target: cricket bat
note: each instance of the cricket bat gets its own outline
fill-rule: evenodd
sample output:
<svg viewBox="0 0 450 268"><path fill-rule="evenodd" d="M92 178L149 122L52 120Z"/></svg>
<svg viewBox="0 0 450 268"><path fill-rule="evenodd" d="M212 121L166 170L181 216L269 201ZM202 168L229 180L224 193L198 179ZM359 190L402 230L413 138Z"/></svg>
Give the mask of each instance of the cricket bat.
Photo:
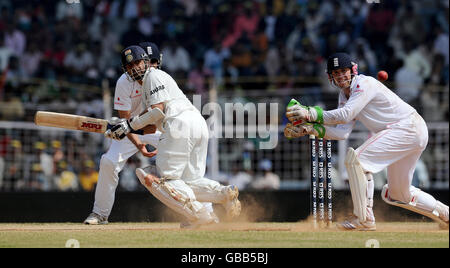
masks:
<svg viewBox="0 0 450 268"><path fill-rule="evenodd" d="M35 115L34 121L36 125L43 126L54 127L73 130L78 130L87 132L104 133L107 129L111 127L106 119L101 119L83 116L61 113L50 112L44 111L38 111Z"/></svg>

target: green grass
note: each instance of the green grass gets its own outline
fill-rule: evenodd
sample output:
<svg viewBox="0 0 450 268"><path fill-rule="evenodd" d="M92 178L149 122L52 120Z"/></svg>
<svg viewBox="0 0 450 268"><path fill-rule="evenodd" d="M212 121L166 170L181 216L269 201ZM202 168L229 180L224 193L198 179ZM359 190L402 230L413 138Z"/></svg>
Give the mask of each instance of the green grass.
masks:
<svg viewBox="0 0 450 268"><path fill-rule="evenodd" d="M321 230L312 230L308 223L250 223L222 224L195 230L180 230L177 223L113 223L103 226L88 226L74 223L34 224L9 224L0 224L0 248L21 248L25 247L38 248L43 247L64 248L68 239L78 239L81 248L118 247L173 248L292 248L364 248L367 240L376 239L382 248L428 248L449 248L449 230L439 230L435 223L378 223L378 230L374 232L343 232L335 229Z"/></svg>

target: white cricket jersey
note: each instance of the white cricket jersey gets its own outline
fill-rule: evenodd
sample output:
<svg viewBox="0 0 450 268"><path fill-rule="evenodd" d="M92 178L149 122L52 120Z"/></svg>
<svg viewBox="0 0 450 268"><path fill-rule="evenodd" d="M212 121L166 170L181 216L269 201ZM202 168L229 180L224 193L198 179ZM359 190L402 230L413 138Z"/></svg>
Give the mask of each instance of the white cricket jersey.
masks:
<svg viewBox="0 0 450 268"><path fill-rule="evenodd" d="M131 111L131 117L136 116L140 114L144 111L144 107L142 101L142 86L138 82L134 81L129 81L125 73L117 80L115 91L114 102L114 109L122 111Z"/></svg>
<svg viewBox="0 0 450 268"><path fill-rule="evenodd" d="M159 103L165 103L165 112L166 118L174 117L180 114L184 111L189 110L196 109L178 86L174 79L168 74L162 70L151 67L144 75L143 84L143 99L144 103L147 108Z"/></svg>
<svg viewBox="0 0 450 268"><path fill-rule="evenodd" d="M385 129L392 124L407 118L416 111L415 109L405 102L382 83L372 77L363 75L356 75L351 83L350 96L348 100L343 91L340 92L338 109L323 112L324 124L328 125L339 124L348 124L354 120L358 120L369 130L375 133Z"/></svg>

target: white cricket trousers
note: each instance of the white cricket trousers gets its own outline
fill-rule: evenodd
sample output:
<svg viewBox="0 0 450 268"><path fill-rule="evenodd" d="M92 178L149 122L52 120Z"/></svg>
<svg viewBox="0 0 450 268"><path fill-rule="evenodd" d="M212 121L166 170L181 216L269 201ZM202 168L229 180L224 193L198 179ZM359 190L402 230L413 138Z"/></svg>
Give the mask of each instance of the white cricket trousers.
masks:
<svg viewBox="0 0 450 268"><path fill-rule="evenodd" d="M139 151L136 147L128 138L118 141L113 139L110 147L106 153L102 155L100 163L99 176L95 192L95 200L93 210L93 212L106 217L110 215L115 199L115 193L119 180L119 175L118 175L123 168L129 158ZM158 130L155 134L139 135L140 140L145 144L149 144L156 148L158 147L158 142L161 134Z"/></svg>
<svg viewBox="0 0 450 268"><path fill-rule="evenodd" d="M384 130L379 132L369 139L356 150L360 162L365 172L378 173L387 167L388 179L389 197L398 201L409 203L417 189L411 185L416 164L427 145L428 141L428 130L425 122L421 116L415 112L411 116L396 123L390 125ZM437 201L430 195L421 191L418 206L429 211L433 211Z"/></svg>
<svg viewBox="0 0 450 268"><path fill-rule="evenodd" d="M206 162L209 138L209 132L205 120L197 110L193 108L194 109L185 111L175 117L167 119L163 127L165 132L161 135L158 147L158 154L156 158L156 166L161 177L167 179L169 184L176 190L192 201L195 210L200 210L202 206L201 202L205 202L222 203L226 198L223 190L224 186L221 185L216 181L205 178Z"/></svg>

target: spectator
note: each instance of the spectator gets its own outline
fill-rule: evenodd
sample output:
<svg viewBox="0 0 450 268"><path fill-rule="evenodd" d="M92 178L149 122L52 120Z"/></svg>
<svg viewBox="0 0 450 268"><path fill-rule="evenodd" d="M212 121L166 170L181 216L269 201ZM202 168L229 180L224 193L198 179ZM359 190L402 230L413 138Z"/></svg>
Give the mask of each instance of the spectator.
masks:
<svg viewBox="0 0 450 268"><path fill-rule="evenodd" d="M126 1L124 7L123 12L123 17L126 19L135 19L138 17L139 13L139 8L138 1L136 0L128 0L130 1Z"/></svg>
<svg viewBox="0 0 450 268"><path fill-rule="evenodd" d="M264 19L265 25L265 35L267 36L268 42L273 42L275 38L275 26L277 18L278 17L274 16L272 9L269 9Z"/></svg>
<svg viewBox="0 0 450 268"><path fill-rule="evenodd" d="M4 135L3 131L0 131L0 192L2 189L4 184L5 164L5 157L7 153L8 143L10 142L10 138L6 135Z"/></svg>
<svg viewBox="0 0 450 268"><path fill-rule="evenodd" d="M259 170L263 173L256 177L256 179L251 183L250 187L254 189L263 190L278 190L280 187L280 179L278 175L272 172L272 163L269 159L264 159L259 162Z"/></svg>
<svg viewBox="0 0 450 268"><path fill-rule="evenodd" d="M101 97L97 97L94 93L89 92L84 99L77 107L76 114L78 115L82 115L97 118L102 118L104 109L103 105L103 101Z"/></svg>
<svg viewBox="0 0 450 268"><path fill-rule="evenodd" d="M127 163L128 164L124 166L124 168L120 174L119 184L122 189L126 191L135 191L140 188L139 187L140 184L138 178L136 177L135 170L140 167L140 163L138 158L134 156L130 158L129 158Z"/></svg>
<svg viewBox="0 0 450 268"><path fill-rule="evenodd" d="M382 4L375 4L371 6L365 25L367 32L367 37L369 42L373 47L377 56L378 57L382 57L383 49L385 41L388 39L390 30L393 24L395 19L393 10L386 8L385 3Z"/></svg>
<svg viewBox="0 0 450 268"><path fill-rule="evenodd" d="M232 91L239 87L239 70L234 66L233 65L230 58L225 58L223 61L224 76L225 80L223 84L223 88L226 90Z"/></svg>
<svg viewBox="0 0 450 268"><path fill-rule="evenodd" d="M7 25L8 21L11 21L11 17L12 11L11 4L7 1L3 1L1 5L0 3L0 32L4 32L6 28L6 23Z"/></svg>
<svg viewBox="0 0 450 268"><path fill-rule="evenodd" d="M48 179L45 180L49 180L54 174L53 159L51 155L46 151L47 147L47 145L43 142L38 141L40 142L35 142L34 147L37 156L39 161L40 168L40 172Z"/></svg>
<svg viewBox="0 0 450 268"><path fill-rule="evenodd" d="M48 178L43 172L41 164L37 163L36 163L32 165L30 179L29 184L24 187L24 188L28 190L47 191L51 190L52 187L51 182Z"/></svg>
<svg viewBox="0 0 450 268"><path fill-rule="evenodd" d="M9 62L8 67L5 78L7 83L11 84L13 88L18 88L19 86L20 80L25 78L25 75L21 65L20 65L19 61L19 57L15 56L13 56L9 58Z"/></svg>
<svg viewBox="0 0 450 268"><path fill-rule="evenodd" d="M271 81L274 81L280 70L283 62L283 59L281 58L280 49L283 49L282 44L277 42L276 44L272 43L269 47L265 60L265 68Z"/></svg>
<svg viewBox="0 0 450 268"><path fill-rule="evenodd" d="M419 188L424 189L429 189L431 184L430 181L428 171L426 165L423 160L419 159L417 163L417 165L413 175L412 185Z"/></svg>
<svg viewBox="0 0 450 268"><path fill-rule="evenodd" d="M163 68L167 70L171 74L176 77L185 77L189 70L191 65L190 61L190 57L186 49L173 39L170 39L167 43L162 49L163 59L164 57L164 63Z"/></svg>
<svg viewBox="0 0 450 268"><path fill-rule="evenodd" d="M121 37L120 42L123 48L122 49L131 45L135 45L145 41L146 37L145 36L139 29L138 20L136 19L132 19L129 24L128 29ZM158 41L162 42L164 40L153 40L153 42L158 42ZM157 27L155 24L155 31L157 31Z"/></svg>
<svg viewBox="0 0 450 268"><path fill-rule="evenodd" d="M4 179L5 181L3 189L7 190L16 190L18 186L22 184L24 178L23 174L24 166L24 155L22 146L22 142L19 140L13 139L9 145L8 150L9 154L6 155L5 160L5 174Z"/></svg>
<svg viewBox="0 0 450 268"><path fill-rule="evenodd" d="M229 185L235 185L239 190L243 190L246 189L253 179L253 176L251 170L243 168L242 169L242 164L241 162L237 162L232 168L232 175L228 182Z"/></svg>
<svg viewBox="0 0 450 268"><path fill-rule="evenodd" d="M64 152L63 152L62 148L61 141L57 140L53 140L51 143L52 149L53 169L54 167L53 174L56 174L57 170L57 166L59 162L63 161L65 158Z"/></svg>
<svg viewBox="0 0 450 268"><path fill-rule="evenodd" d="M414 70L411 70L402 60L402 68L398 69L394 76L395 85L397 95L405 101L409 103L413 103L417 98L419 96L420 90L423 84L423 78L417 74Z"/></svg>
<svg viewBox="0 0 450 268"><path fill-rule="evenodd" d="M15 24L9 23L6 25L6 29L4 33L4 44L11 50L13 55L18 56L18 57L22 55L25 50L26 46L26 37L24 33L18 29L17 29Z"/></svg>
<svg viewBox="0 0 450 268"><path fill-rule="evenodd" d="M251 75L250 70L250 68L253 63L252 58L252 54L250 50L246 44L245 41L239 41L231 50L231 64L238 69L239 73L239 76L243 77L247 77Z"/></svg>
<svg viewBox="0 0 450 268"><path fill-rule="evenodd" d="M64 64L67 52L65 47L63 41L59 40L54 45L51 41L43 45L43 56L40 69L38 72L38 76L50 79L55 78L59 74L65 75L66 69L64 68Z"/></svg>
<svg viewBox="0 0 450 268"><path fill-rule="evenodd" d="M86 44L80 43L75 48L75 49L70 51L67 55L64 60L64 66L68 72L68 78L73 82L77 83L83 82L83 78L86 71L89 67L93 66L94 62L93 56L90 51L87 51Z"/></svg>
<svg viewBox="0 0 450 268"><path fill-rule="evenodd" d="M395 22L395 27L399 27L394 31L407 36L416 43L421 43L424 41L426 32L425 29L424 24L421 17L414 9L413 4L408 3L405 7L400 9L397 15L397 18Z"/></svg>
<svg viewBox="0 0 450 268"><path fill-rule="evenodd" d="M252 39L254 35L258 28L260 17L252 2L247 0L243 5L243 10L239 11L234 23L234 33L236 36L236 40L240 39L240 37L244 34L250 39Z"/></svg>
<svg viewBox="0 0 450 268"><path fill-rule="evenodd" d="M0 34L0 74L8 67L9 61L10 58L13 53L13 52L9 47L5 45L4 40L4 34Z"/></svg>
<svg viewBox="0 0 450 268"><path fill-rule="evenodd" d="M364 74L372 76L376 76L376 75L378 71L378 62L374 52L371 50L370 45L366 43L364 39L360 38L356 40L356 42L355 51L352 51L350 55L355 59L358 59L358 71Z"/></svg>
<svg viewBox="0 0 450 268"><path fill-rule="evenodd" d="M229 50L221 47L220 43L216 42L213 48L207 50L204 56L204 67L209 71L213 73L215 80L217 84L221 84L222 82L223 70L223 61L224 59L229 57L231 55L230 54Z"/></svg>
<svg viewBox="0 0 450 268"><path fill-rule="evenodd" d="M95 164L92 160L85 160L83 164L83 168L81 173L80 174L80 184L82 189L89 192L93 191L98 180L98 172L96 171Z"/></svg>
<svg viewBox="0 0 450 268"><path fill-rule="evenodd" d="M299 56L295 54L297 53L295 52L302 51L302 39L306 37L307 33L306 34L305 24L303 20L300 20L297 24L294 30L291 32L287 38L285 46L286 48L286 52L290 60L297 56Z"/></svg>
<svg viewBox="0 0 450 268"><path fill-rule="evenodd" d="M150 38L153 32L153 26L154 22L159 20L160 19L156 16L152 15L151 11L151 7L149 3L144 3L141 8L141 15L138 20L138 27L140 32L148 39Z"/></svg>
<svg viewBox="0 0 450 268"><path fill-rule="evenodd" d="M55 185L56 185L57 190L62 191L77 191L79 188L78 178L68 165L66 161L59 161L56 167L56 173L53 180Z"/></svg>
<svg viewBox="0 0 450 268"><path fill-rule="evenodd" d="M28 44L28 48L20 59L20 62L21 68L24 72L24 77L29 78L34 77L38 70L40 66L41 59L43 58L43 54L38 49L38 47L36 43L32 42Z"/></svg>
<svg viewBox="0 0 450 268"><path fill-rule="evenodd" d="M189 71L187 85L187 89L192 92L196 94L205 95L208 91L208 87L207 80L208 78L211 74L203 68L203 61L200 59L196 59L198 60L194 63L194 67ZM227 77L227 75L224 76Z"/></svg>
<svg viewBox="0 0 450 268"><path fill-rule="evenodd" d="M57 5L55 15L56 13L56 19L59 21L66 19L75 18L79 20L83 19L83 1L79 1L76 3L70 4L65 0L60 0Z"/></svg>
<svg viewBox="0 0 450 268"><path fill-rule="evenodd" d="M433 52L436 54L440 54L444 56L445 60L445 65L449 66L449 34L443 31L441 27L437 27L436 32L436 36L437 36L434 42Z"/></svg>
<svg viewBox="0 0 450 268"><path fill-rule="evenodd" d="M420 47L415 44L411 39L408 38L404 40L404 48L405 54L403 58L404 63L407 68L415 73L424 81L430 77L431 71L431 65L426 56L424 56L428 54L424 47Z"/></svg>
<svg viewBox="0 0 450 268"><path fill-rule="evenodd" d="M19 121L24 119L25 111L24 105L23 104L20 99L16 96L15 92L10 92L14 90L13 88L7 87L6 89L4 101L0 103L0 117L2 120L11 121Z"/></svg>

